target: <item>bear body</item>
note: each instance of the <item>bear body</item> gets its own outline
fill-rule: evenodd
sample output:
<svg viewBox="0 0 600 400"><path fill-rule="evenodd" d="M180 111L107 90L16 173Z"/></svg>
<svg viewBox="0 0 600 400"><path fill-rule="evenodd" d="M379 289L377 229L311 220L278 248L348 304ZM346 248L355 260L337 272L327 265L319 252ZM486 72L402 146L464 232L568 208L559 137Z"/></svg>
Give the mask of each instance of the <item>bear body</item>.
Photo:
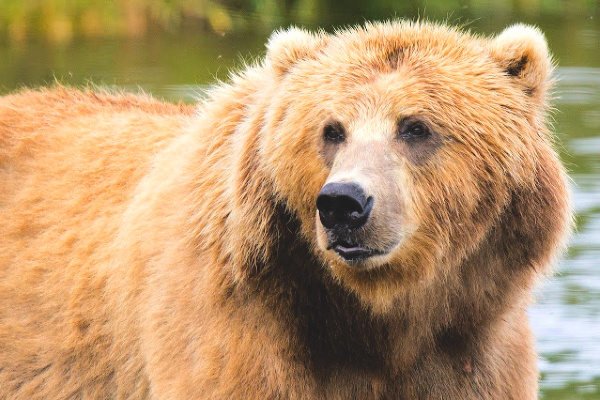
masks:
<svg viewBox="0 0 600 400"><path fill-rule="evenodd" d="M293 29L272 35L265 60L218 86L196 108L163 104L148 97L58 88L17 93L0 99L0 397L10 399L62 398L247 399L531 399L537 398L537 359L526 313L532 287L563 246L572 220L565 175L557 157L545 122L551 67L544 37L535 29L518 25L489 40L446 27L427 23L389 22L351 29L332 35Z"/></svg>

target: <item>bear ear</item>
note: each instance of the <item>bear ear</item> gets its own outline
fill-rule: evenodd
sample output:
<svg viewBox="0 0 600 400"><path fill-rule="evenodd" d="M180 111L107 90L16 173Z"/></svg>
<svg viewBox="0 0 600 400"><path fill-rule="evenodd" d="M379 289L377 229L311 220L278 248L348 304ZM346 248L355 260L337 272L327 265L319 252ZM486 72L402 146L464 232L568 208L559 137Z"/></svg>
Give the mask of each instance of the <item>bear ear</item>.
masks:
<svg viewBox="0 0 600 400"><path fill-rule="evenodd" d="M525 92L540 103L545 103L546 93L550 86L550 77L553 67L546 40L542 32L537 28L521 24L518 24L507 28L491 42L490 50L492 56L502 67L506 74L514 78L522 85Z"/></svg>
<svg viewBox="0 0 600 400"><path fill-rule="evenodd" d="M326 44L327 36L322 32L314 34L300 28L292 27L286 30L274 32L269 39L267 45L267 52L266 59L279 74L284 74L299 60L310 58L321 48Z"/></svg>

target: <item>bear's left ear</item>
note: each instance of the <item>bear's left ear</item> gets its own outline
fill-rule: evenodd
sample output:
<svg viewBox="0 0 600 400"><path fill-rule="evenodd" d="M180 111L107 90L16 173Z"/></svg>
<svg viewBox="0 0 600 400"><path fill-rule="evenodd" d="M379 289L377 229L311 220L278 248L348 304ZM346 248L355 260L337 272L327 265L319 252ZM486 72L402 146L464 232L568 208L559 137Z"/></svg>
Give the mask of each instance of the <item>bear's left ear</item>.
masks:
<svg viewBox="0 0 600 400"><path fill-rule="evenodd" d="M546 40L542 32L537 28L521 24L517 24L506 29L491 42L490 47L491 56L501 65L505 72L516 80L523 86L523 90L539 104L545 104L547 92L551 84L550 77L553 67Z"/></svg>
<svg viewBox="0 0 600 400"><path fill-rule="evenodd" d="M267 52L266 59L280 75L287 72L297 61L309 58L325 45L327 40L327 36L324 32L314 33L298 28L293 27L286 30L274 32L269 39L267 45Z"/></svg>

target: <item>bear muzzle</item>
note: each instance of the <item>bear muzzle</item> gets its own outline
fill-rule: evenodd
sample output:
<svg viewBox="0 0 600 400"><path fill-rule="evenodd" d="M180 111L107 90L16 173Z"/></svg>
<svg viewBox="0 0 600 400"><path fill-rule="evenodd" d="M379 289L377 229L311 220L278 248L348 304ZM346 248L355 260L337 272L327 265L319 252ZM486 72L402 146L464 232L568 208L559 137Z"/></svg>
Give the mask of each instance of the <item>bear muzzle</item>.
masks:
<svg viewBox="0 0 600 400"><path fill-rule="evenodd" d="M364 190L359 184L352 182L336 182L326 184L321 190L317 198L317 207L321 224L326 230L329 241L328 250L332 249L346 261L361 261L382 252L362 246L356 241L356 234L367 222L373 208L374 200L373 196L367 196Z"/></svg>

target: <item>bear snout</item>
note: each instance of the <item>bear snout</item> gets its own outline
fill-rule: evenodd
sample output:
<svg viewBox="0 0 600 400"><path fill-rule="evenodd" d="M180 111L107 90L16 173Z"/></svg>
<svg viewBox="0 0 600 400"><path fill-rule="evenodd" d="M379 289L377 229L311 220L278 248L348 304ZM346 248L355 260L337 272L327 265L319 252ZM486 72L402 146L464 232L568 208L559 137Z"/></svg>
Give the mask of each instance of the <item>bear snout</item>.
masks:
<svg viewBox="0 0 600 400"><path fill-rule="evenodd" d="M326 229L336 231L361 228L367 221L372 210L374 201L372 196L367 197L366 193L360 185L351 181L350 183L327 183L321 190L317 198L317 208L319 212L319 217L322 224Z"/></svg>
<svg viewBox="0 0 600 400"><path fill-rule="evenodd" d="M316 204L318 212L318 218L324 234L321 240L321 246L323 250L332 250L347 263L355 265L372 258L385 255L398 245L396 241L386 241L379 240L375 233L388 232L395 229L386 222L378 228L374 209L375 199L360 183L349 181L351 182L332 182L324 184L317 197ZM379 207L386 206L380 203Z"/></svg>

